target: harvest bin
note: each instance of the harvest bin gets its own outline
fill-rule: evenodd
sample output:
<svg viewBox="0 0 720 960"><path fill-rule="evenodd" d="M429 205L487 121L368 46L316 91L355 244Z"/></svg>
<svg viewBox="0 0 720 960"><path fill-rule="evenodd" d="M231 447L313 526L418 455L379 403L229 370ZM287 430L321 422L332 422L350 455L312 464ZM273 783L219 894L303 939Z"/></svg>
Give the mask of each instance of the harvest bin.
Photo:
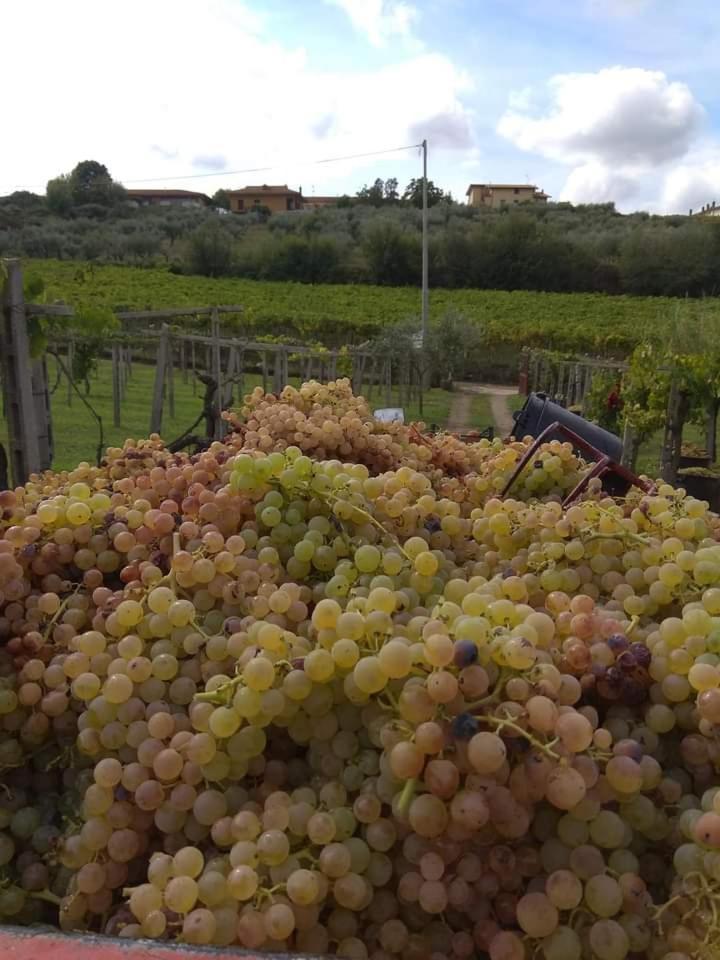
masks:
<svg viewBox="0 0 720 960"><path fill-rule="evenodd" d="M554 402L544 393L531 393L522 408L513 414L515 422L512 432L513 437L520 439L527 435L537 437L544 429L557 422L567 427L583 438L600 452L616 462L621 462L623 447L622 440L615 435ZM562 432L548 439L567 440Z"/></svg>
<svg viewBox="0 0 720 960"><path fill-rule="evenodd" d="M290 960L324 960L307 954L297 955L292 952L281 954L250 951L239 948L194 947L181 944L164 943L157 941L111 938L87 934L76 935L63 933L46 928L38 929L23 927L0 926L0 960Z"/></svg>

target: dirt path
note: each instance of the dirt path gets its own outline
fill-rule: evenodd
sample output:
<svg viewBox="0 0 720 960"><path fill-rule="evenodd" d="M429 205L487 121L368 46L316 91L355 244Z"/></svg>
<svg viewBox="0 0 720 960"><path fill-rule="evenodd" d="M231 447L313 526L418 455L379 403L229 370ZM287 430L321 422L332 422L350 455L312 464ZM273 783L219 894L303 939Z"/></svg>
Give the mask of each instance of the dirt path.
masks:
<svg viewBox="0 0 720 960"><path fill-rule="evenodd" d="M506 398L517 394L517 389L511 386L458 382L453 385L455 391L448 422L448 430L453 431L460 431L472 428L471 419L472 395L488 395L490 403L491 410L497 434L503 437L507 436L511 433L514 422Z"/></svg>
<svg viewBox="0 0 720 960"><path fill-rule="evenodd" d="M503 438L509 436L512 431L514 424L513 418L504 395L494 393L490 395L490 401L492 413L497 433Z"/></svg>
<svg viewBox="0 0 720 960"><path fill-rule="evenodd" d="M456 391L454 394L448 419L447 430L453 432L462 432L470 429L472 397L471 393L463 391Z"/></svg>

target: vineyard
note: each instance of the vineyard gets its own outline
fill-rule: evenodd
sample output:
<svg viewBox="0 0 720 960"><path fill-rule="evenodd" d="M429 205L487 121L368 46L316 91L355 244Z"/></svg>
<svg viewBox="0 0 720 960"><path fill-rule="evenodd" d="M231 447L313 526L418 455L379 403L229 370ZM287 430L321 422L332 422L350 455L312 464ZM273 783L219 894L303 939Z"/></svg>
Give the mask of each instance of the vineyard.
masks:
<svg viewBox="0 0 720 960"><path fill-rule="evenodd" d="M34 260L27 265L42 276L50 299L60 299L77 307L98 307L114 309L153 309L203 303L244 305L244 329L267 335L312 339L334 347L375 337L385 328L419 314L419 294L415 288L360 285L317 285L179 276L164 270L114 266L94 266L68 261ZM670 298L543 293L522 291L446 290L430 291L431 316L436 319L449 311L458 312L482 328L486 345L514 350L522 346L539 346L561 350L625 355L635 347L644 332L663 318L699 309L719 310L714 300L693 304Z"/></svg>

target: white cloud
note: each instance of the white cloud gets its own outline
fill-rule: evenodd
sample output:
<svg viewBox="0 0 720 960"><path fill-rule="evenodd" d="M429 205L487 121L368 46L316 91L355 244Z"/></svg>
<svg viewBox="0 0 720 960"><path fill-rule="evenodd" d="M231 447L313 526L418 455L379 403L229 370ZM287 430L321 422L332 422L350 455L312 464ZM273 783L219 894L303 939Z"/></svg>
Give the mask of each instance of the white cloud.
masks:
<svg viewBox="0 0 720 960"><path fill-rule="evenodd" d="M566 162L585 162L595 160L624 164L662 162L684 155L697 130L704 111L685 84L668 80L663 72L617 66L603 69L596 73L556 75L548 83L551 99L549 112L539 117L514 109L508 110L498 123L498 132L521 149L539 153L549 158Z"/></svg>
<svg viewBox="0 0 720 960"><path fill-rule="evenodd" d="M695 210L714 201L720 202L720 147L708 145L688 155L681 164L674 166L667 174L664 180L661 198L662 208L671 212L685 213L691 208Z"/></svg>
<svg viewBox="0 0 720 960"><path fill-rule="evenodd" d="M569 201L573 203L594 203L615 202L622 205L636 195L638 184L637 178L613 169L601 163L587 163L575 168L568 177L559 197L560 201Z"/></svg>
<svg viewBox="0 0 720 960"><path fill-rule="evenodd" d="M18 76L23 76L22 96L4 104L4 128L24 131L3 153L1 194L17 186L42 187L48 179L91 157L107 164L113 175L124 181L179 177L168 185L212 191L254 182L284 182L327 189L368 165L368 160L307 168L306 161L393 147L412 142L409 132L440 117L453 117L455 138L461 135L468 116L460 98L468 85L467 77L445 56L429 52L411 55L378 69L325 70L301 48L292 48L273 39L272 22L264 23L235 0L125 0L121 16L99 15L96 0L67 0L62 6L42 0L26 0L3 13L3 27L8 36L34 36L34 54L43 71L27 71L23 44L10 44L0 60L0 85L9 90ZM193 163L223 157L229 170L270 167L268 171L192 180ZM114 51L132 51L132 65L108 55L107 37L111 34ZM378 106L389 103L402 105L402 111ZM43 22L42 33L32 31L36 22ZM404 158L397 154L390 157L394 165Z"/></svg>
<svg viewBox="0 0 720 960"><path fill-rule="evenodd" d="M403 0L326 0L327 3L340 8L347 14L356 30L365 35L371 44L377 47L382 47L393 37L409 37L413 23L418 15L416 8Z"/></svg>
<svg viewBox="0 0 720 960"><path fill-rule="evenodd" d="M465 150L473 146L474 140L469 114L465 111L459 110L454 112L442 112L413 124L409 129L410 139L420 141L426 138L434 149Z"/></svg>
<svg viewBox="0 0 720 960"><path fill-rule="evenodd" d="M703 121L704 111L686 84L669 80L661 71L615 66L592 73L562 74L551 78L548 83L549 100L541 111L511 105L497 124L498 133L521 149L574 167L561 193L561 198L579 202L615 200L620 205L629 205L633 199L648 197L649 182L658 187L665 166L682 159L691 148Z"/></svg>
<svg viewBox="0 0 720 960"><path fill-rule="evenodd" d="M227 167L227 158L222 154L200 154L192 158L192 166L199 171L216 171L220 172Z"/></svg>

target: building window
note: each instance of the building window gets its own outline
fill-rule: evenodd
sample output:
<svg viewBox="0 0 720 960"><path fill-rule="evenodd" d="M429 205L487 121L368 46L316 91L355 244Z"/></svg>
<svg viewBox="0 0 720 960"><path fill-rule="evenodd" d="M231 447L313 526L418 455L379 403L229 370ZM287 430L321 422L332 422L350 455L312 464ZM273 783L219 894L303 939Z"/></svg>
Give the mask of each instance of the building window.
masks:
<svg viewBox="0 0 720 960"><path fill-rule="evenodd" d="M242 210L244 210L244 200L241 196L240 198L237 198L237 209L241 211Z"/></svg>
<svg viewBox="0 0 720 960"><path fill-rule="evenodd" d="M516 195L518 195L520 191L517 187L513 189L513 193Z"/></svg>

